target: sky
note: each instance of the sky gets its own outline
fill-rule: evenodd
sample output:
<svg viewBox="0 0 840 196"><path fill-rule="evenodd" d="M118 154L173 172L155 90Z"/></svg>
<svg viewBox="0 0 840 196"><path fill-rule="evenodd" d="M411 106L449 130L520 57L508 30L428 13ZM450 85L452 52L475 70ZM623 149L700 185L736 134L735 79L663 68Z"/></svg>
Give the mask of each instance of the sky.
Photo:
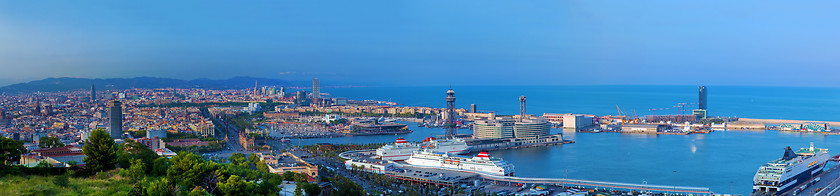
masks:
<svg viewBox="0 0 840 196"><path fill-rule="evenodd" d="M726 85L753 86L813 86L840 87L840 15L838 1L721 1L645 1L556 0L546 1L474 0L452 1L434 0L410 1L258 1L26 1L0 0L0 71L0 86L50 77L110 78L147 76L186 79L208 78L221 79L237 76L248 76L300 80L318 78L325 83L379 86L398 85L416 86L431 85Z"/></svg>

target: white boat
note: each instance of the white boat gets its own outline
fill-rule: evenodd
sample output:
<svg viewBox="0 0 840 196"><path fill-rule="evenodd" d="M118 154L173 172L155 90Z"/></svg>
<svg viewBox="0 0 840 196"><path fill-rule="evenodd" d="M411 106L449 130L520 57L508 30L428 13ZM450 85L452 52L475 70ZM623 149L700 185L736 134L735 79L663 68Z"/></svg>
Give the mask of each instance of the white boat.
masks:
<svg viewBox="0 0 840 196"><path fill-rule="evenodd" d="M513 176L514 172L514 166L500 159L492 157L486 152L482 152L474 157L460 156L442 152L436 152L428 150L416 151L409 159L408 158L405 162L412 165L460 170L507 176Z"/></svg>
<svg viewBox="0 0 840 196"><path fill-rule="evenodd" d="M404 138L398 138L395 143L386 145L377 149L376 154L383 160L395 161L404 160L408 159L414 151L420 150L420 146L417 144L407 142Z"/></svg>
<svg viewBox="0 0 840 196"><path fill-rule="evenodd" d="M443 152L455 154L466 154L470 153L469 147L463 139L452 139L438 140L434 137L430 137L425 139L422 147L424 149L428 149L435 152Z"/></svg>
<svg viewBox="0 0 840 196"><path fill-rule="evenodd" d="M787 147L782 158L769 162L761 166L754 177L753 193L761 192L766 193L775 193L782 194L794 188L822 172L826 163L830 157L828 153L828 149L814 148L812 142L810 148L803 148L796 152L792 151L790 147Z"/></svg>

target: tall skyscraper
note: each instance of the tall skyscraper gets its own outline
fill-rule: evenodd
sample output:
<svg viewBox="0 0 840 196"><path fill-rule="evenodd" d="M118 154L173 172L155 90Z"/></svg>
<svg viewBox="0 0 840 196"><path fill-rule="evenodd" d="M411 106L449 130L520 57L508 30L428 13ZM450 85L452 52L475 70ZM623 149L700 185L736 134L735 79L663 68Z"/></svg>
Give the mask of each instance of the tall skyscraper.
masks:
<svg viewBox="0 0 840 196"><path fill-rule="evenodd" d="M117 138L121 138L123 132L122 129L122 121L123 119L121 102L117 100L115 100L109 103L110 130L110 133L111 137L115 139Z"/></svg>
<svg viewBox="0 0 840 196"><path fill-rule="evenodd" d="M477 113L477 105L475 104L471 104L471 113Z"/></svg>
<svg viewBox="0 0 840 196"><path fill-rule="evenodd" d="M313 99L319 99L320 97L320 83L318 79L316 78L314 79L313 80L313 84L312 82L313 88Z"/></svg>
<svg viewBox="0 0 840 196"><path fill-rule="evenodd" d="M280 97L286 97L285 90L284 86L283 88L282 86L279 91L279 93L278 91Z"/></svg>
<svg viewBox="0 0 840 196"><path fill-rule="evenodd" d="M90 94L91 92L90 99L91 103L95 103L96 101L96 96L95 87L92 83L91 87L91 91Z"/></svg>
<svg viewBox="0 0 840 196"><path fill-rule="evenodd" d="M707 108L707 87L705 86L699 86L699 96L698 109L706 110Z"/></svg>
<svg viewBox="0 0 840 196"><path fill-rule="evenodd" d="M306 97L306 91L297 91L295 98L295 100L296 104L301 105L304 103L305 103Z"/></svg>

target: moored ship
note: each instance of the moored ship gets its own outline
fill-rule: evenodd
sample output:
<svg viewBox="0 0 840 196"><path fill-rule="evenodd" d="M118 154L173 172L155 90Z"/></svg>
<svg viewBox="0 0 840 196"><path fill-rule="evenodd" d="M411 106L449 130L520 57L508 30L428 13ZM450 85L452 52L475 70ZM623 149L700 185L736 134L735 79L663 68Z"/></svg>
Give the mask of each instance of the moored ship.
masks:
<svg viewBox="0 0 840 196"><path fill-rule="evenodd" d="M417 144L411 143L402 138L398 138L395 143L386 145L377 149L376 154L383 160L395 161L408 159L414 151L420 150L420 146Z"/></svg>
<svg viewBox="0 0 840 196"><path fill-rule="evenodd" d="M760 167L754 177L753 193L783 193L788 191L807 181L813 177L821 173L826 163L830 157L828 153L828 149L818 148L814 148L813 142L809 148L802 148L796 152L792 151L790 147L787 147L782 158L769 162Z"/></svg>
<svg viewBox="0 0 840 196"><path fill-rule="evenodd" d="M486 152L482 152L474 157L460 156L449 153L441 152L436 152L428 150L415 152L406 162L406 163L413 165L431 167L435 167L468 171L498 175L513 176L514 172L514 168L512 164L506 162L501 159L492 157Z"/></svg>

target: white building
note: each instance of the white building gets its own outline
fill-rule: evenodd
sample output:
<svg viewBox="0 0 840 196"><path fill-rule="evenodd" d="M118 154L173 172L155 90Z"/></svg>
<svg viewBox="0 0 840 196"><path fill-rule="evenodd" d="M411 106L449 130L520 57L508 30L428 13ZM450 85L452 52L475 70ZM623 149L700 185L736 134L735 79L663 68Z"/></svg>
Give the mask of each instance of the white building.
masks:
<svg viewBox="0 0 840 196"><path fill-rule="evenodd" d="M588 127L592 125L593 118L591 117L578 114L567 114L563 116L563 127L566 128L573 128L577 129L584 128Z"/></svg>
<svg viewBox="0 0 840 196"><path fill-rule="evenodd" d="M259 111L261 111L261 107L259 103L253 102L251 103L249 103L248 106L243 108L244 113L245 112L252 113Z"/></svg>

